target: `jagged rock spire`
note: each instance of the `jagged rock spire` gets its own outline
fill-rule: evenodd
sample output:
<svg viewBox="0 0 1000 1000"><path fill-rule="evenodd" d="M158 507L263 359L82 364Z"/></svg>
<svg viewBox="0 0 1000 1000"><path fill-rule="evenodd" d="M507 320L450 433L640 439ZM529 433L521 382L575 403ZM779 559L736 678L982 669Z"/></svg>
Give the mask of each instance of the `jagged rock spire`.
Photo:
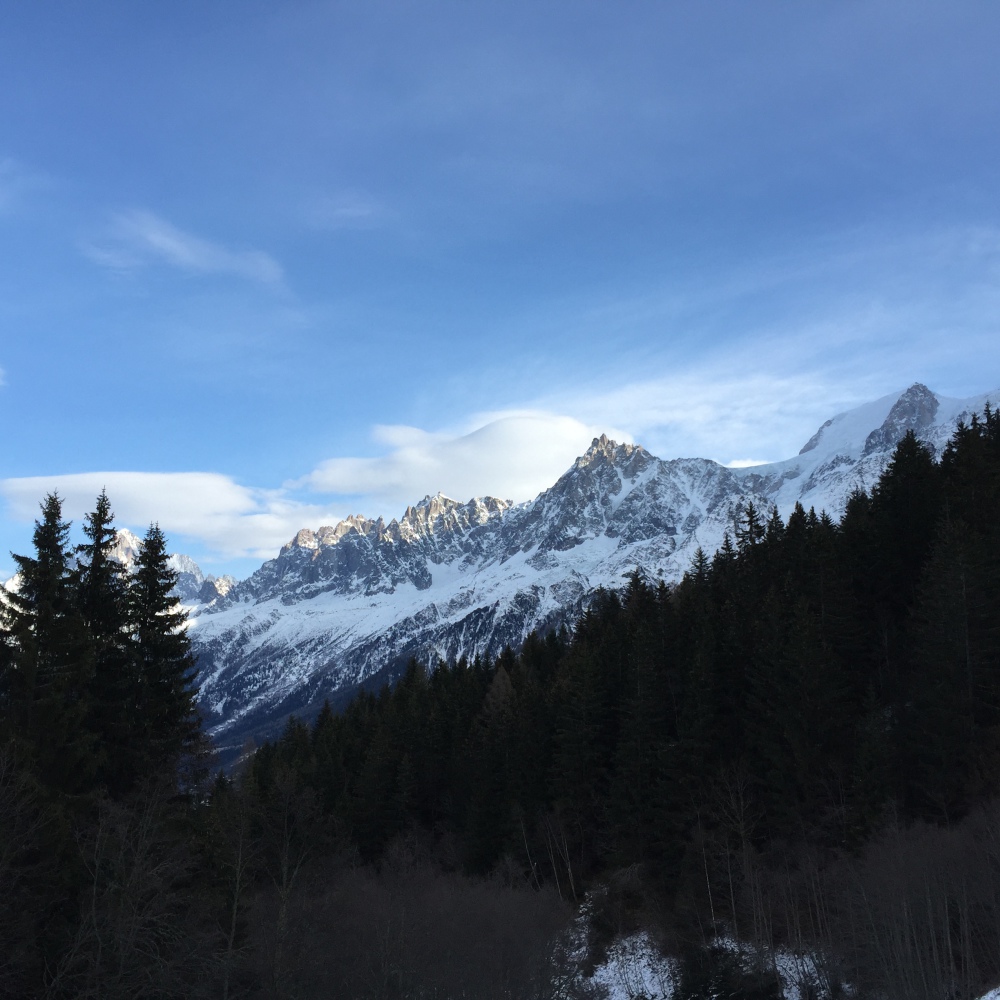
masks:
<svg viewBox="0 0 1000 1000"><path fill-rule="evenodd" d="M933 423L939 407L939 401L933 392L926 386L918 382L909 387L896 401L882 425L867 436L862 454L866 456L878 451L888 450L895 447L908 431L913 431L918 437Z"/></svg>

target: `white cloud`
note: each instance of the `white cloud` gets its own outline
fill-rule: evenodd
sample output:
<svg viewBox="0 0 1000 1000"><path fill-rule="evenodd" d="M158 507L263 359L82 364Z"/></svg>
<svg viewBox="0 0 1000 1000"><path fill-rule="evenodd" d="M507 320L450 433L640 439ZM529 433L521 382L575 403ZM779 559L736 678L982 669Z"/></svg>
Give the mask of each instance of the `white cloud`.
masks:
<svg viewBox="0 0 1000 1000"><path fill-rule="evenodd" d="M440 491L459 500L489 494L516 501L528 500L554 483L602 432L619 441L635 440L663 459L706 456L736 468L791 457L825 420L844 409L906 386L909 372L890 385L862 377L849 367L835 377L780 372L771 353L772 371L755 370L745 357L733 354L727 362L618 385L582 384L533 408L479 413L455 428L432 430L402 425L374 426L371 438L383 454L372 456L339 456L322 461L308 475L277 488L247 487L219 473L102 472L0 480L0 492L14 517L27 522L37 516L39 499L54 489L65 498L67 516L79 520L102 488L107 488L119 522L140 531L155 519L170 536L196 540L207 550L225 559L246 556L268 558L299 529L335 523L349 512L392 517L427 494ZM935 388L931 376L916 373Z"/></svg>
<svg viewBox="0 0 1000 1000"><path fill-rule="evenodd" d="M375 426L372 437L385 453L370 457L341 456L323 461L309 474L275 489L248 487L217 473L100 472L0 480L0 491L13 517L25 522L37 517L40 498L54 489L64 498L66 516L79 521L103 487L108 491L119 523L140 530L157 520L172 539L192 539L222 559L249 556L268 559L301 528L337 523L347 512L393 517L425 495L440 491L461 501L483 494L524 502L553 484L602 432L619 441L636 440L661 457L705 456L741 466L747 447L772 459L791 456L823 420L832 415L828 394L807 379L796 383L757 377L706 384L688 375L581 393L563 401L567 408L511 410L478 414L456 429L431 431L411 426ZM783 450L776 446L791 424L797 434Z"/></svg>
<svg viewBox="0 0 1000 1000"><path fill-rule="evenodd" d="M95 497L106 488L119 523L140 531L156 520L168 535L196 539L212 551L227 557L250 556L269 557L300 528L308 524L335 523L343 514L318 505L299 503L281 491L244 487L226 476L213 473L152 473L119 471L17 478L0 481L0 490L13 517L25 521L38 517L38 504L46 494L55 491L64 499L64 516L77 521L93 507Z"/></svg>
<svg viewBox="0 0 1000 1000"><path fill-rule="evenodd" d="M223 474L198 472L164 473L116 471L15 478L0 481L0 492L13 519L26 522L38 517L40 499L54 490L63 498L65 517L77 521L92 508L99 491L107 489L118 523L140 531L156 520L171 538L191 539L223 558L251 556L268 559L301 528L335 523L349 512L342 498L352 496L351 510L369 515L399 516L407 504L439 491L463 500L485 493L516 500L529 499L554 482L601 431L568 417L540 412L518 412L480 416L471 432L432 433L413 427L381 426L374 429L374 439L391 450L380 458L338 458L323 463L307 477L277 490L243 486ZM341 498L335 503L314 502L317 493Z"/></svg>
<svg viewBox="0 0 1000 1000"><path fill-rule="evenodd" d="M181 230L151 212L139 209L115 216L108 236L103 242L88 244L84 250L93 261L115 269L130 269L158 261L191 273L204 274L227 274L265 284L279 285L284 277L281 265L270 255L258 250L233 250Z"/></svg>
<svg viewBox="0 0 1000 1000"><path fill-rule="evenodd" d="M374 429L375 440L390 449L387 455L367 458L344 457L325 460L307 477L289 486L304 486L316 492L364 496L381 509L400 508L425 495L440 491L462 501L477 495L491 495L518 501L528 500L553 483L590 444L593 438L609 428L584 423L570 416L541 411L508 411L477 416L464 431L434 433L410 426L379 426ZM618 431L621 440L628 436Z"/></svg>

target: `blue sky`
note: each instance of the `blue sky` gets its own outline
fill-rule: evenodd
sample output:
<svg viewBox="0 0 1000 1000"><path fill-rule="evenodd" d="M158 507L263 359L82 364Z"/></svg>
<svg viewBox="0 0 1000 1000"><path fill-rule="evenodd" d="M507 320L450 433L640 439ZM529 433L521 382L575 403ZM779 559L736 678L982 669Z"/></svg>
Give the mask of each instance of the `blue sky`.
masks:
<svg viewBox="0 0 1000 1000"><path fill-rule="evenodd" d="M626 2L106 3L7 4L0 20L0 554L0 576L12 567L6 551L27 551L36 499L57 486L75 518L104 484L123 523L139 530L152 519L211 570L246 572L300 528L354 513L395 515L428 492L533 496L601 431L641 442L661 456L702 455L724 462L786 458L832 413L920 380L946 395L971 395L1000 386L1000 6L968 2Z"/></svg>

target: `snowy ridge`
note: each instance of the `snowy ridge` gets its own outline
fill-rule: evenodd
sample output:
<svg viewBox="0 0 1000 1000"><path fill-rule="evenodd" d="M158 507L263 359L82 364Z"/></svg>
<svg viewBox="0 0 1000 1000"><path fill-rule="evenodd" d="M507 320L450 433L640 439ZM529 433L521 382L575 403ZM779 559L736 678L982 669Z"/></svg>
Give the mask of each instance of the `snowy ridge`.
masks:
<svg viewBox="0 0 1000 1000"><path fill-rule="evenodd" d="M618 444L602 435L551 488L524 504L484 496L462 503L439 494L408 508L398 522L353 515L335 526L304 529L248 579L194 607L190 633L199 656L203 708L216 739L228 744L257 729L270 731L291 711L308 715L324 698L342 696L377 676L386 677L413 655L424 660L499 653L506 645L517 646L530 631L573 619L597 587L620 587L636 569L649 580L677 581L699 547L712 554L747 501L787 516L797 501L839 516L852 489L874 484L902 436L912 428L938 455L957 423L1000 398L999 392L964 400L943 398L918 384L828 420L794 459L735 470L706 459L660 460L638 445Z"/></svg>
<svg viewBox="0 0 1000 1000"><path fill-rule="evenodd" d="M784 515L798 502L838 517L853 486L869 488L877 481L898 441L911 429L939 457L960 420L968 421L974 413L981 413L987 402L996 407L1000 392L988 393L967 399L953 399L937 395L919 382L900 394L893 394L838 415L825 423L796 457L782 462L736 470L750 488L765 493Z"/></svg>

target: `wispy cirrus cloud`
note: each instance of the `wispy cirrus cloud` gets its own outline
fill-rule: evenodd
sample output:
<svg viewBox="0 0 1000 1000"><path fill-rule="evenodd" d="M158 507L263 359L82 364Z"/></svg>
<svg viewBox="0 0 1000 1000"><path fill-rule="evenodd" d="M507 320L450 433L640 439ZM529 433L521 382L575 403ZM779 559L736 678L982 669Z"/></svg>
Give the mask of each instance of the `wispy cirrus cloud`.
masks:
<svg viewBox="0 0 1000 1000"><path fill-rule="evenodd" d="M234 276L267 285L280 285L284 276L280 263L269 254L258 250L235 250L182 230L150 211L137 209L115 215L105 238L85 244L84 251L92 261L114 269L128 270L155 263L165 264L193 274L221 274Z"/></svg>
<svg viewBox="0 0 1000 1000"><path fill-rule="evenodd" d="M323 230L367 229L382 225L390 216L390 212L382 202L360 191L346 191L333 195L326 195L315 200L307 208L304 214L307 224L313 228Z"/></svg>

